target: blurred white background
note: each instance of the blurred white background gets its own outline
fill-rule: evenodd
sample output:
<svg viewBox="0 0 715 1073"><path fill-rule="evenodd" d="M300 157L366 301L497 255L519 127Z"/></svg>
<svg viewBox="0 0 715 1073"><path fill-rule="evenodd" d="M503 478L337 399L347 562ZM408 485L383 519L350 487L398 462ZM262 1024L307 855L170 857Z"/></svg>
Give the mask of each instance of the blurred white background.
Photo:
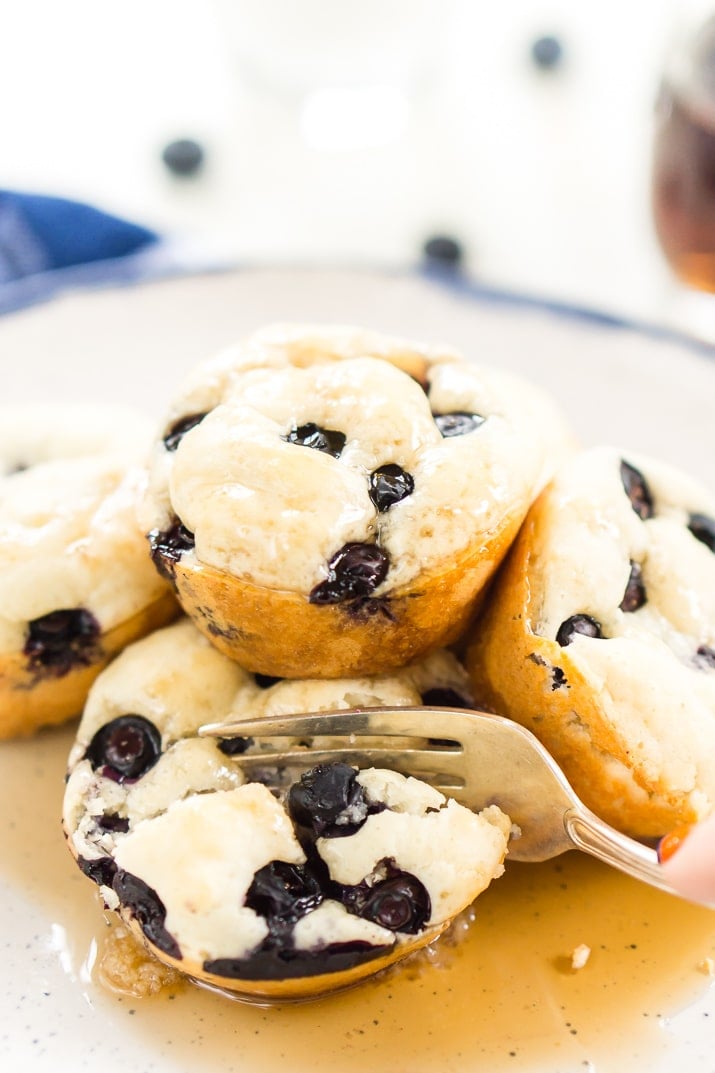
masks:
<svg viewBox="0 0 715 1073"><path fill-rule="evenodd" d="M656 247L650 218L649 181L654 102L666 51L688 5L681 0L515 0L500 4L471 0L128 0L119 5L87 0L25 0L1 5L0 27L0 187L71 196L192 241L209 254L244 263L319 263L401 267L419 262L423 242L435 233L453 235L464 248L466 270L483 282L649 320L679 322L678 293ZM162 151L174 139L193 139L203 148L204 163L193 175L173 175L162 160ZM555 36L561 52L552 44L552 66L539 66L532 53L535 40Z"/></svg>

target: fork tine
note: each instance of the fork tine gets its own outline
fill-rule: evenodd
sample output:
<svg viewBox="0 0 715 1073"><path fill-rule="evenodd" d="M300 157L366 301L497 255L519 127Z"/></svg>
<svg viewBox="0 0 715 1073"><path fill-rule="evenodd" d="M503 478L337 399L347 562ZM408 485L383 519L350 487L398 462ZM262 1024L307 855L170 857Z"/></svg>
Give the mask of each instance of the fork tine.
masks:
<svg viewBox="0 0 715 1073"><path fill-rule="evenodd" d="M300 764L307 766L338 760L358 765L384 767L422 779L445 793L458 794L465 786L462 744L455 738L455 716L464 717L464 710L420 708L392 708L385 707L264 717L259 719L203 725L199 730L199 735L226 738L234 736L254 739L257 744L255 751L239 753L235 759L244 768L258 768L274 764L285 766ZM274 741L285 737L316 739L315 747L297 748L294 743Z"/></svg>
<svg viewBox="0 0 715 1073"><path fill-rule="evenodd" d="M209 724L199 727L199 735L221 738L241 737L254 738L255 751L239 752L234 758L242 768L310 766L339 757L360 767L381 766L419 777L463 805L478 810L491 803L501 806L520 833L510 844L510 859L527 862L544 861L575 847L659 889L677 893L661 876L655 851L609 827L581 803L558 765L530 731L509 719L485 711L427 707L405 708L384 706ZM326 738L314 748L296 748L295 742L286 741L284 750L272 738Z"/></svg>
<svg viewBox="0 0 715 1073"><path fill-rule="evenodd" d="M349 745L314 749L308 748L279 750L263 749L253 753L245 752L234 757L240 767L247 768L272 766L270 764L314 766L321 763L340 761L363 767L384 767L426 780L434 785L464 787L464 780L453 763L461 754L439 751L418 749L393 751L385 748L373 748L363 749Z"/></svg>
<svg viewBox="0 0 715 1073"><path fill-rule="evenodd" d="M397 736L412 736L431 739L457 740L455 731L459 724L455 717L463 717L465 713L461 709L401 708L367 708L282 716L268 716L251 720L206 724L200 727L198 732L200 736L228 737L257 737L372 736L392 737Z"/></svg>

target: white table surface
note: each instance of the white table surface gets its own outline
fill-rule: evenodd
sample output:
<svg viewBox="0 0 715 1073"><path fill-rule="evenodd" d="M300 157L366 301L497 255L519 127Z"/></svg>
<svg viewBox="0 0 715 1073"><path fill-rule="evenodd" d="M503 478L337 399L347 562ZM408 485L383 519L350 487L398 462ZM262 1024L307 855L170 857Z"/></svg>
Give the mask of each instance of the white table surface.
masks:
<svg viewBox="0 0 715 1073"><path fill-rule="evenodd" d="M425 33L431 77L418 79L393 112L378 102L378 122L363 130L341 103L334 128L299 89L287 94L254 75L236 53L237 37L255 48L256 18L270 8L275 27L273 70L286 75L318 45L351 78L364 42L351 30L348 43L331 42L316 0L127 0L119 7L90 0L24 0L0 10L0 186L78 197L196 243L207 252L243 263L303 263L405 266L417 261L423 240L435 232L453 233L465 245L467 271L484 282L698 331L702 308L692 314L663 264L652 234L649 210L649 176L654 100L666 50L685 8L683 0L513 1L498 6L478 0L456 0L441 43ZM206 150L206 166L195 179L171 177L160 160L164 144L183 135L198 139ZM564 61L556 71L538 71L529 60L530 42L543 33L555 33L564 44ZM396 73L388 58L364 74L366 82L387 81ZM364 0L359 10L385 29L385 4ZM398 20L422 5L394 0ZM358 5L342 0L348 25ZM230 32L239 19L248 35Z"/></svg>

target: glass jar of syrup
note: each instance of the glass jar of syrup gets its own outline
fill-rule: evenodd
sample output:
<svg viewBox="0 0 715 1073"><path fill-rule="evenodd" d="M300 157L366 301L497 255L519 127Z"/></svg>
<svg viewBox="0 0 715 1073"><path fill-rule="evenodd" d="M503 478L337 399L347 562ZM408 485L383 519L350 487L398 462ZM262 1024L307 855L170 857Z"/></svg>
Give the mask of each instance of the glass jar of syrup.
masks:
<svg viewBox="0 0 715 1073"><path fill-rule="evenodd" d="M683 282L702 291L715 292L715 12L677 51L662 82L657 103L652 192L654 224L660 245L672 269Z"/></svg>

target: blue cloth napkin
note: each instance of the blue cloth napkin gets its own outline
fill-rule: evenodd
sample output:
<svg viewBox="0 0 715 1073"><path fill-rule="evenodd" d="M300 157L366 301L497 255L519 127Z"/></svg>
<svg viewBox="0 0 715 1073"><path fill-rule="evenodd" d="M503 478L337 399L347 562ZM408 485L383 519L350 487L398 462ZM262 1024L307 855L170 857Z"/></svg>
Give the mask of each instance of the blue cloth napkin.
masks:
<svg viewBox="0 0 715 1073"><path fill-rule="evenodd" d="M0 190L0 313L9 312L45 299L69 287L128 282L157 275L168 263L163 254L163 243L155 232L85 204L63 198Z"/></svg>

